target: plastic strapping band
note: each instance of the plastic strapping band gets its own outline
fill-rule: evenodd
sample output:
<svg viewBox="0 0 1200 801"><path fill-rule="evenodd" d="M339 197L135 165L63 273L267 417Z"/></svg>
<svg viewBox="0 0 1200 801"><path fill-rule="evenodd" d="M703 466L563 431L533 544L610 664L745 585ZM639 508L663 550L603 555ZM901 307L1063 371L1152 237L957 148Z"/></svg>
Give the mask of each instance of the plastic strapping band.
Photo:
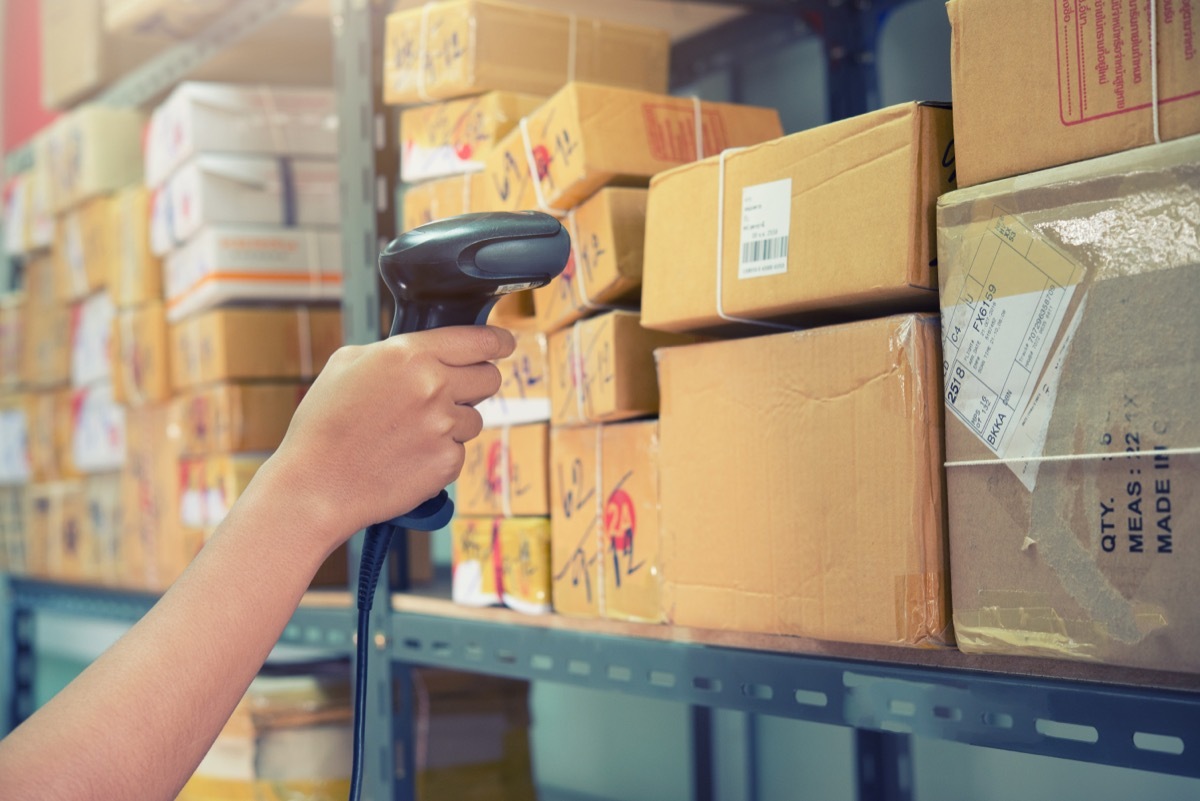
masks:
<svg viewBox="0 0 1200 801"><path fill-rule="evenodd" d="M318 234L313 228L304 229L305 249L305 255L306 265L309 276L309 295L313 298L320 298L322 289L322 274L324 266L321 261Z"/></svg>
<svg viewBox="0 0 1200 801"><path fill-rule="evenodd" d="M421 14L417 64L417 77L416 88L419 99L423 102L429 102L433 99L428 94L426 90L426 61L428 54L429 12L436 3L431 0L423 5Z"/></svg>
<svg viewBox="0 0 1200 801"><path fill-rule="evenodd" d="M538 207L543 212L559 218L563 216L564 212L549 206L542 190L540 176L534 156L526 117L522 117L519 124L531 183L533 187Z"/></svg>
<svg viewBox="0 0 1200 801"><path fill-rule="evenodd" d="M306 380L313 377L313 360L310 317L308 306L298 306L297 311L297 328L301 378Z"/></svg>
<svg viewBox="0 0 1200 801"><path fill-rule="evenodd" d="M578 28L578 19L576 14L572 13L569 16L568 47L568 56L567 75L566 82L569 83L576 81L576 71L578 51L577 50Z"/></svg>
<svg viewBox="0 0 1200 801"><path fill-rule="evenodd" d="M245 426L243 392L242 385L238 384L229 384L233 394L230 400L230 414L232 418L230 426L234 434L234 441L240 445L245 437Z"/></svg>
<svg viewBox="0 0 1200 801"><path fill-rule="evenodd" d="M137 379L135 333L133 323L133 311L117 311L122 340L121 345L121 355L122 365L119 371L122 375L125 392L135 405L141 405L145 400L140 383Z"/></svg>
<svg viewBox="0 0 1200 801"><path fill-rule="evenodd" d="M1114 461L1136 456L1163 456L1196 455L1200 454L1200 446L1196 447L1174 448L1141 451L1134 453L1127 452L1103 453L1066 454L988 459L966 460L945 462L944 467L954 467L1017 464L1025 463L1064 462L1096 460L1109 460Z"/></svg>
<svg viewBox="0 0 1200 801"><path fill-rule="evenodd" d="M578 417L581 422L589 421L585 413L583 354L581 332L582 320L572 325L572 362L571 366L575 380L576 388L576 397Z"/></svg>
<svg viewBox="0 0 1200 801"><path fill-rule="evenodd" d="M718 316L727 321L759 326L781 331L796 331L796 327L771 322L738 317L725 313L723 306L723 266L725 179L725 167L727 156L746 148L730 148L722 151L719 157L718 178L716 258L716 294L715 309Z"/></svg>
<svg viewBox="0 0 1200 801"><path fill-rule="evenodd" d="M286 227L295 227L297 223L297 203L294 171L292 162L289 157L284 156L278 158L282 208L282 224Z"/></svg>
<svg viewBox="0 0 1200 801"><path fill-rule="evenodd" d="M1150 49L1151 67L1151 90L1152 94L1151 103L1153 137L1155 143L1161 143L1159 110L1160 112L1158 76L1157 28L1156 7L1158 0L1149 0Z"/></svg>
<svg viewBox="0 0 1200 801"><path fill-rule="evenodd" d="M697 160L704 160L704 149L702 115L702 107L700 97L693 95L691 99L693 103L694 115L694 137L696 145Z"/></svg>
<svg viewBox="0 0 1200 801"><path fill-rule="evenodd" d="M510 431L511 427L506 425L501 428L501 447L499 471L500 475L502 513L506 519L513 517L511 498L512 493L510 472L511 468Z"/></svg>

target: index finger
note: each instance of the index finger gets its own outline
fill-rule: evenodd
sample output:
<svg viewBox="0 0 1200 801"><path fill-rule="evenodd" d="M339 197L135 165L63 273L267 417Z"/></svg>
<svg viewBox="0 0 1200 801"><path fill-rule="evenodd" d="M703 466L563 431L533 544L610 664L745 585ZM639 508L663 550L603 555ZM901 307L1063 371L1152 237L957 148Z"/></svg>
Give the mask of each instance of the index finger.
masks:
<svg viewBox="0 0 1200 801"><path fill-rule="evenodd" d="M471 365L505 358L513 353L516 344L514 336L507 330L493 326L454 326L419 332L415 335L425 340L433 352L443 364L454 367Z"/></svg>

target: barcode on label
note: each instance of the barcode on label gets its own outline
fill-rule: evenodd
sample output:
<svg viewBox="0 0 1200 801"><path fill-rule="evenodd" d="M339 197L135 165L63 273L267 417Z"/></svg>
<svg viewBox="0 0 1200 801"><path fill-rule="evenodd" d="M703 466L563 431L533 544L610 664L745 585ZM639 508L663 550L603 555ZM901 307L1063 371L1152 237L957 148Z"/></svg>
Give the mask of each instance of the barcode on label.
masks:
<svg viewBox="0 0 1200 801"><path fill-rule="evenodd" d="M769 261L780 259L786 259L788 248L788 235L743 243L741 259L743 264L751 264L756 262Z"/></svg>

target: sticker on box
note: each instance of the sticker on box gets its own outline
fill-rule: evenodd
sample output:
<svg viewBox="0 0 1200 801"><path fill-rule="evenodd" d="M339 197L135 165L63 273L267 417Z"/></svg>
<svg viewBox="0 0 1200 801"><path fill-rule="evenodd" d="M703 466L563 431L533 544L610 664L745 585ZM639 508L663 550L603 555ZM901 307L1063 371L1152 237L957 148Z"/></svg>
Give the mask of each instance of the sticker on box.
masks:
<svg viewBox="0 0 1200 801"><path fill-rule="evenodd" d="M791 178L744 187L742 197L741 234L738 268L738 279L744 279L786 273L791 214Z"/></svg>

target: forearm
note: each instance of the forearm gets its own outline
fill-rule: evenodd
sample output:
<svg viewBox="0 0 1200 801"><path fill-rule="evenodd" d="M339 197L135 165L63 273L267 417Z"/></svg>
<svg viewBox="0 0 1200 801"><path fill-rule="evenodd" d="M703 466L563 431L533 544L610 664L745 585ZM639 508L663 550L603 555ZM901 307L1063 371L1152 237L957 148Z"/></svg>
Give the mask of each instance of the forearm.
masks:
<svg viewBox="0 0 1200 801"><path fill-rule="evenodd" d="M340 537L316 529L328 523L314 521L302 498L282 487L269 465L182 577L130 632L0 746L0 787L6 788L5 798L95 799L101 801L172 799L194 770L280 635L321 561Z"/></svg>

